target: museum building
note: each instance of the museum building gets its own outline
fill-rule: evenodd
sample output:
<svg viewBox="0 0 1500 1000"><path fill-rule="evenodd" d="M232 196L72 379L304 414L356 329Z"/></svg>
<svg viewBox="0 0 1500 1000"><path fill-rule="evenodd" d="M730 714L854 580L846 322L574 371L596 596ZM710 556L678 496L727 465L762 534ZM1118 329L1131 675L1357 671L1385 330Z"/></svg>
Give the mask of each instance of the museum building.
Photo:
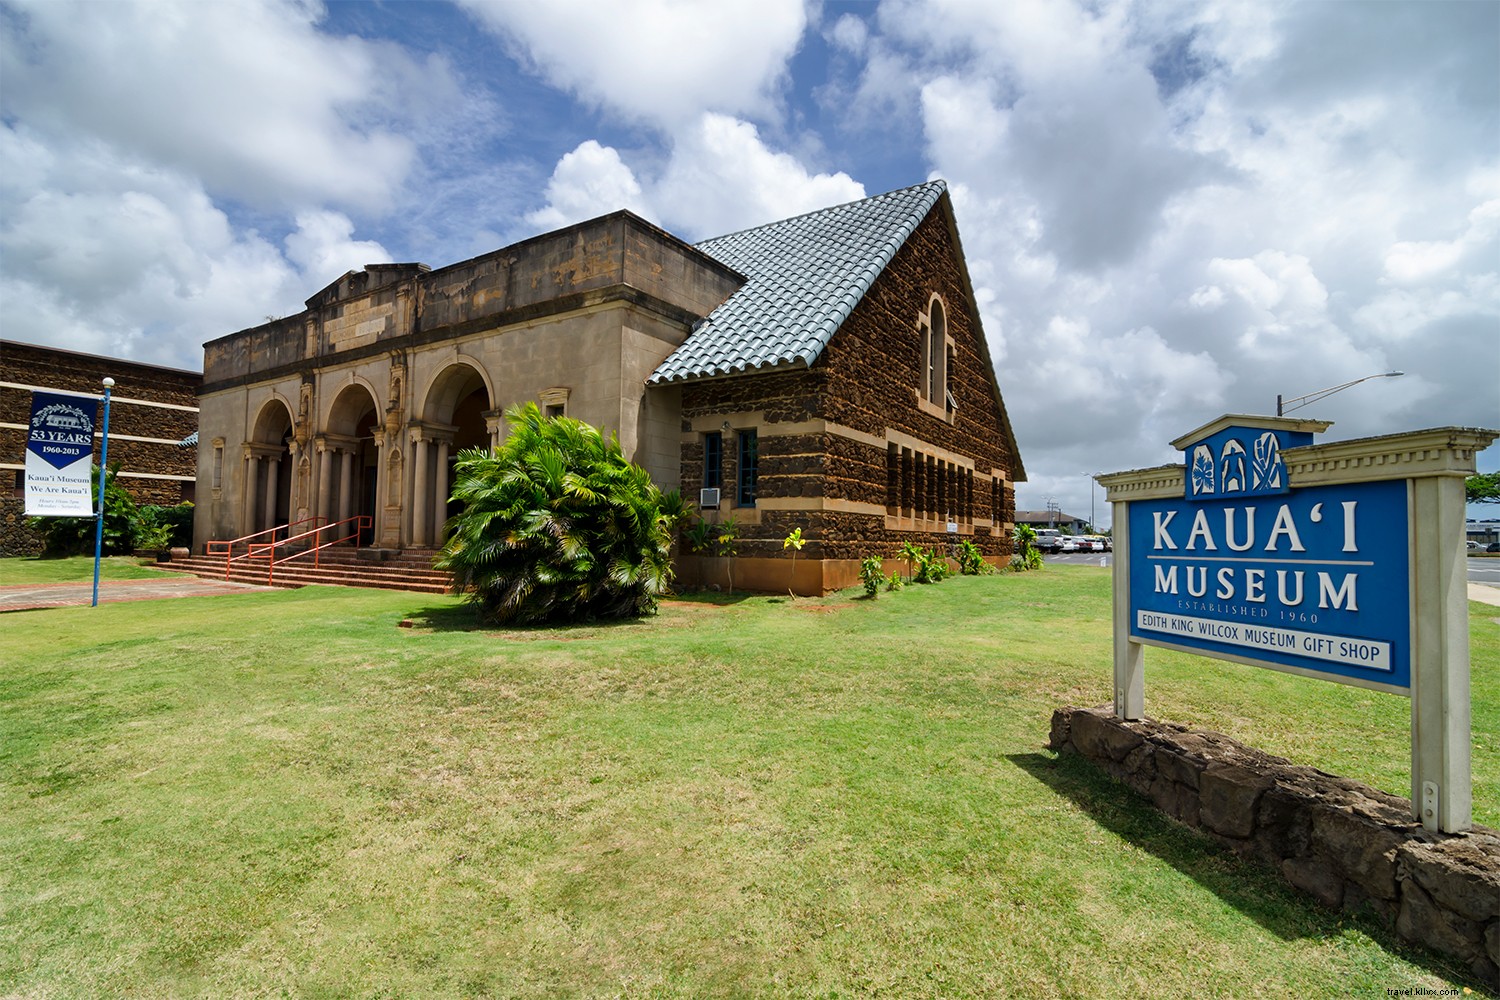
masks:
<svg viewBox="0 0 1500 1000"><path fill-rule="evenodd" d="M436 270L414 263L375 264L348 273L308 300L305 311L206 343L200 406L196 546L306 519L371 518L366 542L393 551L435 548L442 540L454 459L466 447L493 447L505 437L504 408L523 400L603 428L665 489L681 489L709 521L733 517L740 530L733 576L736 587L816 593L855 583L859 561L871 554L894 560L904 541L944 548L970 539L995 563L1009 557L1015 484L1025 476L981 326L946 185L934 181L691 245L623 210ZM678 580L705 583L726 572L721 560L680 554ZM793 571L781 539L798 526L807 540Z"/></svg>

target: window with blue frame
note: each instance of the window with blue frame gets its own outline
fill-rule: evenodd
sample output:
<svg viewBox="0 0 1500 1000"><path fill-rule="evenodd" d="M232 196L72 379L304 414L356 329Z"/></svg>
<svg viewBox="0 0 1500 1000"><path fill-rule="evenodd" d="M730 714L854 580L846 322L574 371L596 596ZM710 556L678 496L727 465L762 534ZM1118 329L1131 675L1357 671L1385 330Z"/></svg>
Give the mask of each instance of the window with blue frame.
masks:
<svg viewBox="0 0 1500 1000"><path fill-rule="evenodd" d="M758 447L757 430L751 429L738 432L738 469L737 502L739 506L751 507L755 505L758 470Z"/></svg>
<svg viewBox="0 0 1500 1000"><path fill-rule="evenodd" d="M723 475L723 438L720 432L712 432L704 435L703 442L704 459L702 483L703 488L718 489L722 487Z"/></svg>

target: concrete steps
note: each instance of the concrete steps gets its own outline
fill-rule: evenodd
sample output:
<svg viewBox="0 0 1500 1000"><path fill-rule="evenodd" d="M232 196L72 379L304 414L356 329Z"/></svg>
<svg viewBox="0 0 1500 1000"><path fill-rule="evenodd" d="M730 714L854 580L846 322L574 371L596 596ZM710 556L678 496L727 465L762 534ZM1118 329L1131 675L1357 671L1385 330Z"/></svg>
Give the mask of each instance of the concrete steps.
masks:
<svg viewBox="0 0 1500 1000"><path fill-rule="evenodd" d="M315 567L312 554L308 554L276 566L269 582L274 586L292 588L316 584L375 588L439 594L451 592L451 576L431 568L435 550L406 550L401 552L334 547L321 551ZM223 557L195 556L173 559L165 567L187 572L206 579L225 580L225 562ZM266 561L237 558L230 565L228 580L261 585L267 585L268 568Z"/></svg>

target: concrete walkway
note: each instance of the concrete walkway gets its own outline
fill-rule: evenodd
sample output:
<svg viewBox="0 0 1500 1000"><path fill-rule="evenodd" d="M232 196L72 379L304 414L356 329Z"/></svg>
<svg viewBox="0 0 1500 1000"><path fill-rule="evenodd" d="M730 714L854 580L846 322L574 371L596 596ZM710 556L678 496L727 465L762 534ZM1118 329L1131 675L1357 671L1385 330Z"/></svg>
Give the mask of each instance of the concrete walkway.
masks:
<svg viewBox="0 0 1500 1000"><path fill-rule="evenodd" d="M1500 587L1479 583L1469 582L1468 587L1468 598L1473 601L1481 602L1500 607Z"/></svg>
<svg viewBox="0 0 1500 1000"><path fill-rule="evenodd" d="M189 576L165 576L160 579L100 581L99 603L107 603L222 594L275 589L256 585L203 579ZM82 583L0 586L0 612L74 606L91 606L94 585L90 581Z"/></svg>

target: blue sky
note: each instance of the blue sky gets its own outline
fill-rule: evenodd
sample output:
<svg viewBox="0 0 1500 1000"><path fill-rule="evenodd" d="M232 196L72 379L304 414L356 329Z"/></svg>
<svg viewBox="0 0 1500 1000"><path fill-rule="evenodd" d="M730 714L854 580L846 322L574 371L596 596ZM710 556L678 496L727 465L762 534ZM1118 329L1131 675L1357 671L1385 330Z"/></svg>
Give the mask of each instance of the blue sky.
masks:
<svg viewBox="0 0 1500 1000"><path fill-rule="evenodd" d="M1442 425L1500 426L1500 3L991 2L958 0L477 3L51 3L0 3L0 323L6 338L196 368L204 341L290 312L345 270L388 259L445 265L570 222L626 207L690 241L938 177L948 180L992 355L1031 480L1017 491L1020 507L1089 511L1089 474L1175 461L1166 442L1224 412L1268 412L1277 393L1292 396L1392 368L1409 374L1362 384L1302 413L1334 421L1332 440Z"/></svg>

